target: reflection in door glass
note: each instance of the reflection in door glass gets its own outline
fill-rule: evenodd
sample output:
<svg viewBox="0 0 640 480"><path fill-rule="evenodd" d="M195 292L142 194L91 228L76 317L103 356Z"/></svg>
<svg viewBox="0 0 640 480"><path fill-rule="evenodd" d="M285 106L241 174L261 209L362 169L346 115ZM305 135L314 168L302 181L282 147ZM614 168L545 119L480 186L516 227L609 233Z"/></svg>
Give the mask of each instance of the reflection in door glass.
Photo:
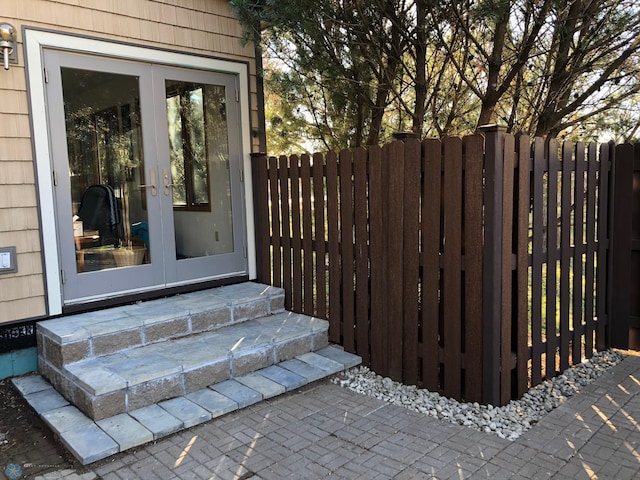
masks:
<svg viewBox="0 0 640 480"><path fill-rule="evenodd" d="M233 235L229 154L225 87L198 83L166 80L166 95L170 166L170 183L173 205L176 248L176 258L185 259L233 252Z"/></svg>
<svg viewBox="0 0 640 480"><path fill-rule="evenodd" d="M145 184L140 117L140 103L138 77L62 67L62 77L71 191L74 238L78 273L133 265L150 262L148 227L145 193L141 186Z"/></svg>

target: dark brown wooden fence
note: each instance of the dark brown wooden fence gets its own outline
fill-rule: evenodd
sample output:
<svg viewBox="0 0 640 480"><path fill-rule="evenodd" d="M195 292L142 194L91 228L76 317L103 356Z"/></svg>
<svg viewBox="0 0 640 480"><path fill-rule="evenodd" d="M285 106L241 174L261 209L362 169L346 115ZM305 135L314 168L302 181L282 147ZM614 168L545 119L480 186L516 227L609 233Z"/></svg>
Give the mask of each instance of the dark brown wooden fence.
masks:
<svg viewBox="0 0 640 480"><path fill-rule="evenodd" d="M482 135L421 141L410 138L382 146L343 152L275 158L255 154L253 171L258 252L258 280L285 288L287 309L330 319L330 340L363 357L363 362L382 375L468 401L504 404L536 384L605 346L607 261L607 207L610 146L571 145L507 135L501 127L491 127Z"/></svg>

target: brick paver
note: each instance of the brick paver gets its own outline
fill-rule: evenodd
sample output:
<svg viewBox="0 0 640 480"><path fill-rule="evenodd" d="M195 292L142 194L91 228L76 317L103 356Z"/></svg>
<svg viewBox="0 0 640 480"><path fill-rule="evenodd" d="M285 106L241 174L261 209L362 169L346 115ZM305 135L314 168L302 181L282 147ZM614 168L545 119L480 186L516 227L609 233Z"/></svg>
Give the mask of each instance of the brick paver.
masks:
<svg viewBox="0 0 640 480"><path fill-rule="evenodd" d="M446 423L367 397L361 396L326 381L244 409L140 448L93 465L81 472L105 479L205 479L314 479L328 477L340 479L513 479L630 479L640 477L640 356L629 356L623 362L547 416L517 440L512 442L462 427ZM66 471L67 476L51 477L71 479L74 473Z"/></svg>

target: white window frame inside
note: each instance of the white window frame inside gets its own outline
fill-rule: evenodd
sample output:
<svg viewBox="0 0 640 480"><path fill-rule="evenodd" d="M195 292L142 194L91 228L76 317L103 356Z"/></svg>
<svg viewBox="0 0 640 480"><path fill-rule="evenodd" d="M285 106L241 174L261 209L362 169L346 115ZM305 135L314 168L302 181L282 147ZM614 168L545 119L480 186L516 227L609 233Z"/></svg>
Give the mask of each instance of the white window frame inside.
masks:
<svg viewBox="0 0 640 480"><path fill-rule="evenodd" d="M53 162L48 129L43 49L50 48L85 54L107 56L112 58L235 74L239 82L240 117L241 125L241 153L243 161L247 247L249 278L256 279L255 239L251 172L250 109L248 64L244 62L219 59L157 49L141 46L111 42L100 39L83 37L48 31L24 28L24 39L33 145L35 158L43 248L48 315L62 314L63 300L60 258L58 254L53 180ZM53 243L48 239L56 239Z"/></svg>

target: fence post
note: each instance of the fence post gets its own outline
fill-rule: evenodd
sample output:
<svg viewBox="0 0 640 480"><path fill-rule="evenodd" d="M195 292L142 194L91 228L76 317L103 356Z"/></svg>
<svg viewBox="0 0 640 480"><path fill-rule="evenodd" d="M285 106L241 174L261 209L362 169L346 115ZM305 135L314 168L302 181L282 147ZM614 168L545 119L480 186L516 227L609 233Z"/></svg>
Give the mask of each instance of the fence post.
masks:
<svg viewBox="0 0 640 480"><path fill-rule="evenodd" d="M634 146L629 144L615 146L612 162L611 173L611 202L609 210L610 228L610 268L609 272L610 302L608 329L609 347L629 349L629 333L631 310L631 282L638 281L631 278L632 260L632 216L634 165Z"/></svg>
<svg viewBox="0 0 640 480"><path fill-rule="evenodd" d="M501 280L503 211L502 210L504 165L504 143L507 127L496 125L488 125L480 127L485 136L485 184L484 203L485 207L484 220L483 302L483 311L482 332L483 336L482 361L483 366L482 393L483 403L499 405L500 401L501 306L502 302Z"/></svg>
<svg viewBox="0 0 640 480"><path fill-rule="evenodd" d="M267 160L266 153L260 152L250 154L252 161L252 175L255 231L257 280L267 284L271 284L270 253L270 243L268 205L268 183Z"/></svg>

